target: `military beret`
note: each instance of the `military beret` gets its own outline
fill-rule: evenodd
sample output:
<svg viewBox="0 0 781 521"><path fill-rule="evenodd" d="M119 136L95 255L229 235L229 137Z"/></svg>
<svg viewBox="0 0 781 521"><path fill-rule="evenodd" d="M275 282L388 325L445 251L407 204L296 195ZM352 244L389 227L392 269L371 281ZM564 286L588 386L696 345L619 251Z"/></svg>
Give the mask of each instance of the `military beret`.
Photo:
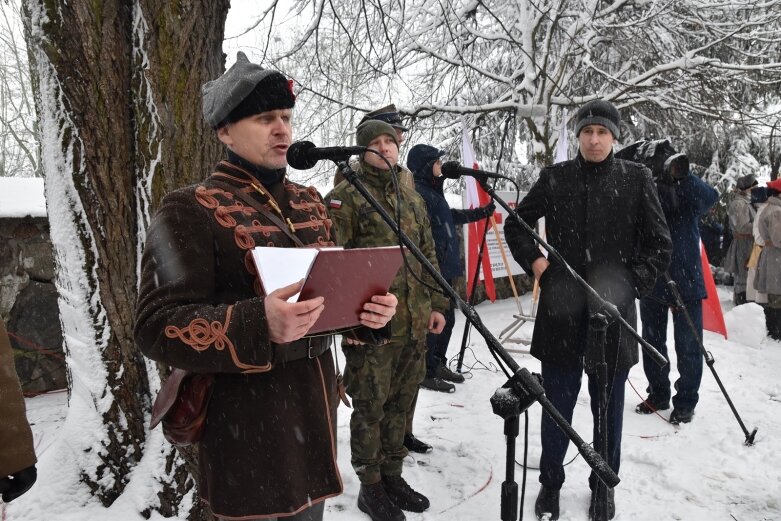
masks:
<svg viewBox="0 0 781 521"><path fill-rule="evenodd" d="M218 128L228 123L237 121L246 117L266 111L294 107L295 99L290 82L279 72L262 68L260 65L251 63L243 52L238 51L236 62L220 77L202 85L203 113L204 119L213 128Z"/></svg>
<svg viewBox="0 0 781 521"><path fill-rule="evenodd" d="M389 124L393 127L405 132L409 130L407 127L403 126L400 115L394 104L391 104L368 113L363 117L359 123L359 126L369 120L376 120L383 121Z"/></svg>

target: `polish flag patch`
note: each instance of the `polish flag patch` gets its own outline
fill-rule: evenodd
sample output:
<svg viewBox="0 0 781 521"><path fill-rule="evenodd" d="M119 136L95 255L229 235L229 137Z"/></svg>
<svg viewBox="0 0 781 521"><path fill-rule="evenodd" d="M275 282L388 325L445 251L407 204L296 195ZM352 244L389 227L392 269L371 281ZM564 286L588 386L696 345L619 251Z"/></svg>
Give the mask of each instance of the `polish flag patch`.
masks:
<svg viewBox="0 0 781 521"><path fill-rule="evenodd" d="M329 207L332 208L337 209L341 208L342 205L342 201L333 199L329 201Z"/></svg>

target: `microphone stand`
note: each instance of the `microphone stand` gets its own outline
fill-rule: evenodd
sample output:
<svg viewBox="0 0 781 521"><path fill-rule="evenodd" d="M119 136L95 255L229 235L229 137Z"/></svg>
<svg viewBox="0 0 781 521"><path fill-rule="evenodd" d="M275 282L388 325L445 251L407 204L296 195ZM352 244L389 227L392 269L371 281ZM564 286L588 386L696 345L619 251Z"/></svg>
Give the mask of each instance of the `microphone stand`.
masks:
<svg viewBox="0 0 781 521"><path fill-rule="evenodd" d="M484 231L476 261L472 285L473 290L469 298L469 305L473 307L476 299L476 292L485 247L488 230L490 225L488 217L486 218ZM463 361L465 353L466 345L469 334L471 323L467 322L465 325L462 337L461 345L457 361L456 372L461 373L462 371Z"/></svg>
<svg viewBox="0 0 781 521"><path fill-rule="evenodd" d="M667 285L674 297L677 307L682 310L689 326L696 338L700 349L705 360L729 406L740 426L745 436L744 446L752 446L758 429L756 426L750 434L747 429L725 388L714 367L715 360L712 355L704 346L701 334L697 329L686 307L676 283L672 279L668 271L665 271L665 279Z"/></svg>
<svg viewBox="0 0 781 521"><path fill-rule="evenodd" d="M491 398L493 412L505 420L504 431L507 437L506 478L502 485L501 502L501 521L515 521L518 508L518 487L514 479L514 469L515 441L518 434L519 415L536 401L570 439L593 471L596 477L608 487L613 488L620 482L619 478L594 449L583 440L546 397L539 375L534 375L525 368L521 368L486 327L472 306L463 301L458 294L447 282L403 231L385 209L366 188L347 162L342 162L337 166L344 177L356 189L398 236L403 244L435 280L445 293L458 304L460 310L485 340L490 350L501 359L512 371L512 376ZM507 204L499 199L498 202L507 209Z"/></svg>
<svg viewBox="0 0 781 521"><path fill-rule="evenodd" d="M488 185L486 176L474 176L485 192L516 219L523 228L551 255L561 264L586 292L589 304L589 319L590 327L594 333L597 361L596 368L599 393L598 398L598 408L597 431L600 439L593 442L599 445L599 453L603 461L607 460L608 445L607 424L607 366L605 352L606 331L610 324L617 322L637 340L649 356L661 367L667 364L666 359L626 322L615 305L606 301L575 271L555 249L546 242L502 199L498 196L493 188ZM608 487L613 488L616 484L611 484L601 478L596 485L597 501L595 511L591 513L593 521L608 521Z"/></svg>

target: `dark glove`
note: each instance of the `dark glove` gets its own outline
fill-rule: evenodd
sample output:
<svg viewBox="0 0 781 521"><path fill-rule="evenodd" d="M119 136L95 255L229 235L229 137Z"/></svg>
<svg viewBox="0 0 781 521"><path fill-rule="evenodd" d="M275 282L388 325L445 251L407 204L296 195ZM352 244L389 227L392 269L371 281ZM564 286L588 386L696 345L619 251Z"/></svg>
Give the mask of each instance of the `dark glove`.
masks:
<svg viewBox="0 0 781 521"><path fill-rule="evenodd" d="M493 201L491 201L480 209L483 211L483 218L487 218L492 216L494 214L496 207Z"/></svg>
<svg viewBox="0 0 781 521"><path fill-rule="evenodd" d="M0 493L2 493L2 499L4 503L9 503L29 490L37 480L37 472L35 464L10 476L0 479Z"/></svg>

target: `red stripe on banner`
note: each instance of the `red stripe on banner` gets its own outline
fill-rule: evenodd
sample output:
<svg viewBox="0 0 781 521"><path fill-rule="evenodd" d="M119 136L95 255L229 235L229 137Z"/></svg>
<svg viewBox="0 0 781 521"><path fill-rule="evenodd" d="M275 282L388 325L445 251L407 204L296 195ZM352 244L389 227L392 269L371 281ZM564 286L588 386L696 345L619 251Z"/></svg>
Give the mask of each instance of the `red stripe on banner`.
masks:
<svg viewBox="0 0 781 521"><path fill-rule="evenodd" d="M700 241L701 251L701 258L703 274L707 295L703 302L702 310L703 314L703 329L723 335L727 340L727 331L714 280L711 271L704 245Z"/></svg>

